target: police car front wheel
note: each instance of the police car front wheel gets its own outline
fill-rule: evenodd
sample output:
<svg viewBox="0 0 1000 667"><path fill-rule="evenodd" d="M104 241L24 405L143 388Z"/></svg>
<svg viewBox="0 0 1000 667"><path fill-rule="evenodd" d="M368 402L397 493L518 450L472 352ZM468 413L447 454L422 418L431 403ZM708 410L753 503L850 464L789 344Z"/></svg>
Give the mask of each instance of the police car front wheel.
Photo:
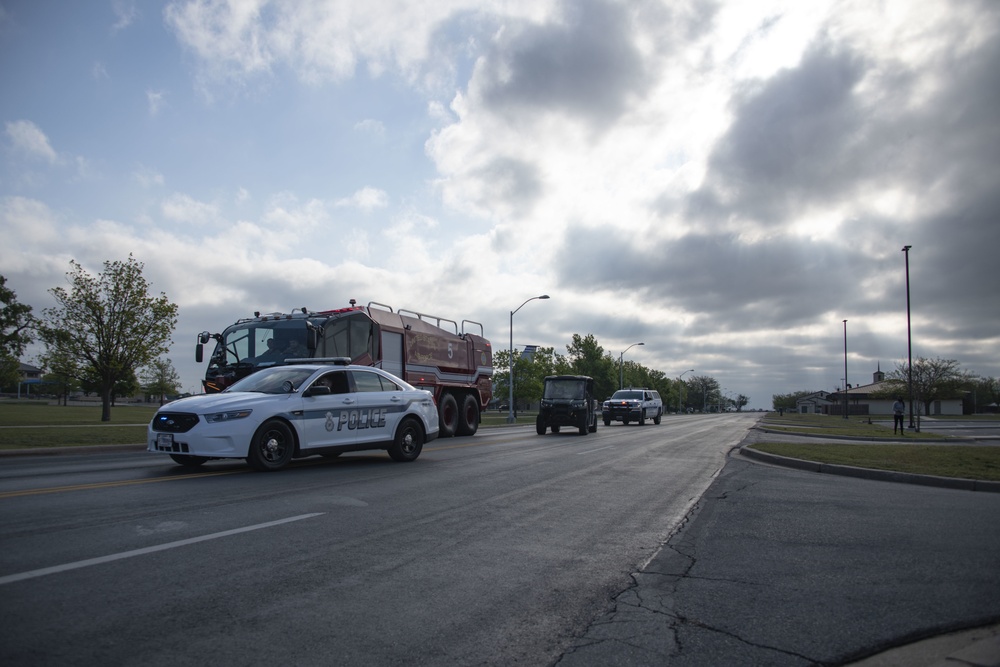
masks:
<svg viewBox="0 0 1000 667"><path fill-rule="evenodd" d="M288 424L280 420L273 419L264 423L257 431L252 439L246 462L257 471L274 471L285 467L292 459L295 448L294 434Z"/></svg>

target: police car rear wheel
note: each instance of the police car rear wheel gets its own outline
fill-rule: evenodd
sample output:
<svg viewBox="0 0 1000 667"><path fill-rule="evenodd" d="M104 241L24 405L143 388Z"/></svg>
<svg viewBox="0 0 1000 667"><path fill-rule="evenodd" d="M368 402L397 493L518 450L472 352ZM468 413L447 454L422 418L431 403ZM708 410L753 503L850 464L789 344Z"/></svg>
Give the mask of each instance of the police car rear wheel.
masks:
<svg viewBox="0 0 1000 667"><path fill-rule="evenodd" d="M258 471L274 471L285 467L291 460L294 453L294 436L290 428L285 422L278 420L271 420L264 423L258 430L253 439L246 459L249 465Z"/></svg>
<svg viewBox="0 0 1000 667"><path fill-rule="evenodd" d="M393 443L388 449L388 454L396 462L409 462L415 460L421 452L424 441L424 431L418 420L413 418L406 418L399 424Z"/></svg>

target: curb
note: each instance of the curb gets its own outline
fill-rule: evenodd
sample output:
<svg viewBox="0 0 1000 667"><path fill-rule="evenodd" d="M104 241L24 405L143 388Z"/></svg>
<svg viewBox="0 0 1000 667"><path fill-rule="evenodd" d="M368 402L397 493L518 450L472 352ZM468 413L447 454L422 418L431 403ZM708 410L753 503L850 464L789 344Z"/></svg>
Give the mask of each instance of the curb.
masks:
<svg viewBox="0 0 1000 667"><path fill-rule="evenodd" d="M809 433L798 431L791 431L771 429L759 426L752 427L765 433L798 437L853 441L876 442L884 442L888 443L900 441L897 437L890 438L886 437L862 436L843 436L814 433ZM911 441L916 444L942 442L959 443L962 439L953 438L915 438Z"/></svg>
<svg viewBox="0 0 1000 667"><path fill-rule="evenodd" d="M758 451L749 445L745 445L738 450L741 455L763 462L805 471L883 481L913 484L933 487L973 491L1000 493L1000 481L989 481L960 478L954 478L881 470L797 459Z"/></svg>

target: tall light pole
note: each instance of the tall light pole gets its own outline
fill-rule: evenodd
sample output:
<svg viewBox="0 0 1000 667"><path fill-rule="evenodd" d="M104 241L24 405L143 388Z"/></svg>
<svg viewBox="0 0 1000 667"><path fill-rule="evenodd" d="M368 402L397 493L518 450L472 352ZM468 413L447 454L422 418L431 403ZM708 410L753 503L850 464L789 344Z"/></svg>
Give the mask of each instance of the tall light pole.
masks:
<svg viewBox="0 0 1000 667"><path fill-rule="evenodd" d="M513 349L513 317L524 305L533 300L540 299L550 299L549 295L545 294L530 298L525 301L516 309L510 312L510 326L509 369L509 399L508 408L509 412L507 420L507 423L515 423L514 410L514 394L513 389L514 379L513 370L514 366Z"/></svg>
<svg viewBox="0 0 1000 667"><path fill-rule="evenodd" d="M631 345L621 352L620 357L620 389L623 389L623 357L624 353L628 351L631 347L644 345L643 341Z"/></svg>
<svg viewBox="0 0 1000 667"><path fill-rule="evenodd" d="M847 360L847 327L846 325L848 320L843 320L844 330L844 388L845 400L844 419L848 419L849 403L848 383Z"/></svg>
<svg viewBox="0 0 1000 667"><path fill-rule="evenodd" d="M694 369L690 369L681 373L678 379L679 384L678 389L678 413L682 412L681 411L682 405L682 395L684 386L682 381L683 375L689 372L694 372Z"/></svg>
<svg viewBox="0 0 1000 667"><path fill-rule="evenodd" d="M905 258L906 294L907 322L908 369L909 416L909 428L914 429L913 398L912 359L911 332L910 309L910 295L909 272L908 253L912 246L908 244L902 248Z"/></svg>

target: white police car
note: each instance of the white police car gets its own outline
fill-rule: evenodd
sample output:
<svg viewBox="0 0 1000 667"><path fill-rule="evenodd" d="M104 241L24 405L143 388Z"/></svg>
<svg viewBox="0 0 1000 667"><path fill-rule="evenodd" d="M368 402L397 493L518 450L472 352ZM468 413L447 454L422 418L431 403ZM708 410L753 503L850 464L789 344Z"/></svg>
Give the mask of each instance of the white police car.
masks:
<svg viewBox="0 0 1000 667"><path fill-rule="evenodd" d="M373 367L348 365L348 359L330 359L263 369L243 379L221 393L192 396L169 403L159 409L148 426L147 452L169 454L179 465L198 466L211 459L244 458L251 467L263 471L279 470L295 458L317 455L334 456L350 451L384 449L394 461L415 461L425 443L437 438L439 429L437 410L431 393L414 387L389 373Z"/></svg>

